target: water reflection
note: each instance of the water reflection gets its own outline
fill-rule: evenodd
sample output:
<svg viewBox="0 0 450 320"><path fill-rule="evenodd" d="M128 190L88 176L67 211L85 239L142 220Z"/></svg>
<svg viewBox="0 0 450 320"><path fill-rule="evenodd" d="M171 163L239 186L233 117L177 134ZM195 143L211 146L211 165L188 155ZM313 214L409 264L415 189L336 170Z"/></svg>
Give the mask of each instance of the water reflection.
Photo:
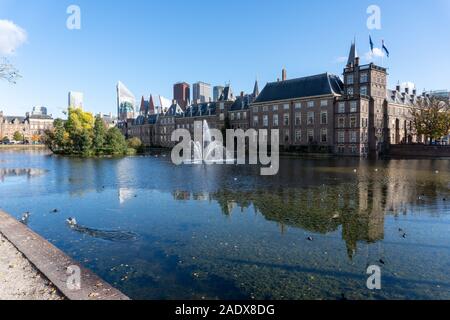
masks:
<svg viewBox="0 0 450 320"><path fill-rule="evenodd" d="M4 182L6 178L11 177L23 177L30 178L38 176L45 174L46 170L27 168L29 169L13 168L0 168L0 181Z"/></svg>
<svg viewBox="0 0 450 320"><path fill-rule="evenodd" d="M135 241L139 237L135 233L127 231L113 230L102 230L90 228L79 225L69 225L70 229L78 233L89 236L95 238L113 242L120 241Z"/></svg>

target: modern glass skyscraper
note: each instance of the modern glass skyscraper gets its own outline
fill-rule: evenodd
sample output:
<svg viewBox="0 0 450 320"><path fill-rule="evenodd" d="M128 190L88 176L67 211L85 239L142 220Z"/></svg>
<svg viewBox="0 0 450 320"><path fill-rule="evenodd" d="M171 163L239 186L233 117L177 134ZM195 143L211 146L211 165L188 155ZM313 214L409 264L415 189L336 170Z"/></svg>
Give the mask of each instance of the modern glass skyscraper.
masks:
<svg viewBox="0 0 450 320"><path fill-rule="evenodd" d="M123 83L119 81L117 85L117 97L118 119L120 121L124 121L134 118L134 114L136 103L136 98L131 92Z"/></svg>
<svg viewBox="0 0 450 320"><path fill-rule="evenodd" d="M193 85L193 102L196 103L200 102L201 103L209 102L211 99L211 85L203 82L198 82L194 84Z"/></svg>
<svg viewBox="0 0 450 320"><path fill-rule="evenodd" d="M226 87L220 86L215 86L213 89L213 98L214 102L217 102L222 94L225 88Z"/></svg>
<svg viewBox="0 0 450 320"><path fill-rule="evenodd" d="M70 91L68 95L68 107L71 108L78 108L83 109L83 103L84 97L83 93L79 92Z"/></svg>

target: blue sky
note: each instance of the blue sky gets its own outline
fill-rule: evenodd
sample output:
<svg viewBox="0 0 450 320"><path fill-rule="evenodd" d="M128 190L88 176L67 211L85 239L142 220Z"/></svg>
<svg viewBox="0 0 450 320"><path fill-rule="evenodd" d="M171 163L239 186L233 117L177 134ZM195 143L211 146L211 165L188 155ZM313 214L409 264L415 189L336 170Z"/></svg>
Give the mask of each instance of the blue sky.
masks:
<svg viewBox="0 0 450 320"><path fill-rule="evenodd" d="M19 68L23 77L15 86L0 82L0 109L8 114L21 115L36 105L45 105L53 115L60 116L67 103L67 93L71 90L85 92L85 109L94 112L116 112L115 84L120 79L139 99L141 95L160 94L172 99L172 84L179 81L195 82L200 80L217 85L230 81L235 92L251 91L257 76L261 87L280 76L283 66L287 69L289 79L328 71L340 75L344 66L341 58L348 54L350 42L356 36L359 53L365 63L365 53L369 51L369 32L378 47L384 38L392 56L383 63L389 68L391 88L398 82L413 81L419 89L450 89L450 0L414 1L370 0L320 1L271 0L185 1L179 0L157 1L131 0L0 0L0 20L9 20L26 32L26 41L7 58ZM66 29L67 7L76 3L81 9L81 30ZM371 3L381 7L381 30L368 30L366 22L369 15L365 12ZM381 58L374 58L376 63L381 64Z"/></svg>

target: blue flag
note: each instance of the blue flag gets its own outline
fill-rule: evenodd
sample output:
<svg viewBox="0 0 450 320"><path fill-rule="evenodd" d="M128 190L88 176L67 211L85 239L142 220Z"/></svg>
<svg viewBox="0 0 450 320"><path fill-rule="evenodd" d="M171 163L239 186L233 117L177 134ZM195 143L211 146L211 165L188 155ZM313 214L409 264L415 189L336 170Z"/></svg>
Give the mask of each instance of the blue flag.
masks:
<svg viewBox="0 0 450 320"><path fill-rule="evenodd" d="M389 51L385 45L384 40L382 42L382 48L385 52L388 58L389 58L390 53L389 52Z"/></svg>
<svg viewBox="0 0 450 320"><path fill-rule="evenodd" d="M369 36L370 44L371 52L373 53L374 48L374 44L370 35Z"/></svg>

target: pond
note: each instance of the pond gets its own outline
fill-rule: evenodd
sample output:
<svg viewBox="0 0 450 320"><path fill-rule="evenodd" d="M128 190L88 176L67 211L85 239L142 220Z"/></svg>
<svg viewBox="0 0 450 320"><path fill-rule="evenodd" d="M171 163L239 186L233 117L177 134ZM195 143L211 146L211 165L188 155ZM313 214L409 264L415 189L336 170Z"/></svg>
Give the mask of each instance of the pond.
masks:
<svg viewBox="0 0 450 320"><path fill-rule="evenodd" d="M88 268L134 299L450 299L450 160L366 160L351 158L309 158L287 157L280 160L280 173L276 176L260 176L258 166L173 165L168 154L160 153L117 159L78 159L53 156L43 151L1 151L0 156L0 208L20 219L23 213L30 211L28 226ZM373 291L367 288L367 267L378 264L382 271L382 289ZM75 217L80 227L70 228L65 221L70 217Z"/></svg>

